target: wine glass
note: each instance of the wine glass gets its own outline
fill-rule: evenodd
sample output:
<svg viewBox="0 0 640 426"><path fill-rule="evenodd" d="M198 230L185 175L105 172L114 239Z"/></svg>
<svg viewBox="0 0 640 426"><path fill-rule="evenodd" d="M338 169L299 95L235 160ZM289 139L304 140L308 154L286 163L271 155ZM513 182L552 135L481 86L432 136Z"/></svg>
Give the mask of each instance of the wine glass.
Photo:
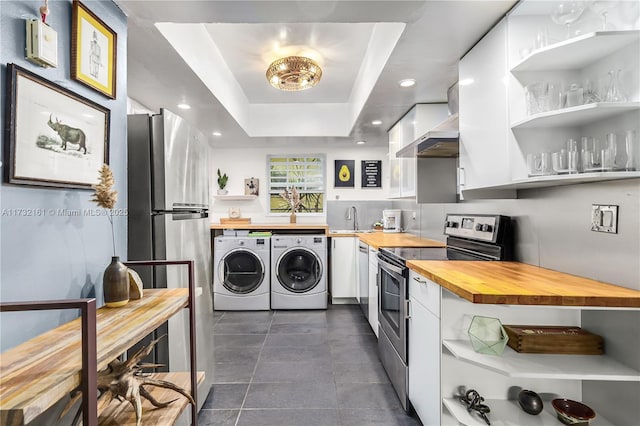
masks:
<svg viewBox="0 0 640 426"><path fill-rule="evenodd" d="M579 19L585 9L585 4L581 1L567 1L563 2L559 2L551 11L551 18L554 23L561 25L566 25L567 29L567 39L571 38L571 32L570 25Z"/></svg>
<svg viewBox="0 0 640 426"><path fill-rule="evenodd" d="M607 23L607 15L610 9L617 7L617 2L609 0L591 0L587 6L596 14L602 15L602 29L603 31L615 29L613 25Z"/></svg>

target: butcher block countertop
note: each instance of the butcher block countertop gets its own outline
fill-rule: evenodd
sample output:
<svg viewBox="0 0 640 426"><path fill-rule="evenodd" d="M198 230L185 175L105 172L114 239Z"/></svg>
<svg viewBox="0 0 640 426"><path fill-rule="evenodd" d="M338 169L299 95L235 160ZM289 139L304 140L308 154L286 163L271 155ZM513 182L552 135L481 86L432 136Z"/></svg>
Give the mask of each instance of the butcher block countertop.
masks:
<svg viewBox="0 0 640 426"><path fill-rule="evenodd" d="M328 230L329 228L327 224L307 224L275 223L265 224L243 223L234 224L228 223L230 224L211 224L210 229L214 230L231 229L254 230L263 230L267 231L272 230L321 230L328 234Z"/></svg>
<svg viewBox="0 0 640 426"><path fill-rule="evenodd" d="M413 260L406 262L409 268L447 289L462 298L474 303L491 304L572 306L623 307L640 307L640 291L601 282L518 262L480 261L428 261Z"/></svg>
<svg viewBox="0 0 640 426"><path fill-rule="evenodd" d="M374 232L372 233L363 233L357 234L358 238L363 242L376 249L384 247L408 247L413 248L436 247L446 247L445 243L429 239L417 237L417 236L407 233L394 233Z"/></svg>

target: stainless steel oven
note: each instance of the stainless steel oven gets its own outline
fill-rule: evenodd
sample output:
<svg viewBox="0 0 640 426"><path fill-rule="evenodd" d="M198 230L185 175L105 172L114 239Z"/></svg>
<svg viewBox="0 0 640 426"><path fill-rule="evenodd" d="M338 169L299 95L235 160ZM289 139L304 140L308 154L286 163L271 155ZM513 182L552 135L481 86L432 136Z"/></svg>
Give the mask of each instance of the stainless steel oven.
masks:
<svg viewBox="0 0 640 426"><path fill-rule="evenodd" d="M406 265L406 260L511 260L511 247L510 218L497 215L450 215L445 222L444 232L447 237L447 248L380 248L378 255L378 294L379 298L378 311L379 334L378 343L379 356L404 409L410 412L410 403L408 397L408 303L409 299L408 288L409 269Z"/></svg>

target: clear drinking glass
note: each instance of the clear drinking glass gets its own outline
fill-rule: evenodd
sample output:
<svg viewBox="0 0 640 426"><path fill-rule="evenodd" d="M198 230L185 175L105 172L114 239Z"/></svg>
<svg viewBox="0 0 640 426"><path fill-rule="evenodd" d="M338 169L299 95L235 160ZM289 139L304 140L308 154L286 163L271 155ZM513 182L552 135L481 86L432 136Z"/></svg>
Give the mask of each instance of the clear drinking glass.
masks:
<svg viewBox="0 0 640 426"><path fill-rule="evenodd" d="M636 171L636 152L638 152L638 142L636 136L636 132L633 130L627 130L625 133L625 146L626 156L625 171Z"/></svg>
<svg viewBox="0 0 640 426"><path fill-rule="evenodd" d="M567 160L567 169L569 173L574 173L578 172L579 159L578 152L578 140L571 138L567 142L567 154L566 152Z"/></svg>
<svg viewBox="0 0 640 426"><path fill-rule="evenodd" d="M585 5L583 1L563 1L565 2L560 2L551 10L551 18L554 23L561 25L566 25L567 30L566 35L567 39L571 38L571 32L570 25L579 19L585 9Z"/></svg>
<svg viewBox="0 0 640 426"><path fill-rule="evenodd" d="M617 145L616 134L614 133L608 133L606 136L606 144L602 151L602 162L603 168L608 170L612 170L616 168Z"/></svg>

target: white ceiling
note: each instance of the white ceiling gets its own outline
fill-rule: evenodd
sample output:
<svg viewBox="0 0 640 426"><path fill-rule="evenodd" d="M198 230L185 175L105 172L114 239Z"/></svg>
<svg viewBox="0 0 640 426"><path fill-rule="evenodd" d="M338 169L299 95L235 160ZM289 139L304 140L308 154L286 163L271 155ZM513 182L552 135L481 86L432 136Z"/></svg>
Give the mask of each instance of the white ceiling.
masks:
<svg viewBox="0 0 640 426"><path fill-rule="evenodd" d="M250 103L326 103L347 102L368 46L375 24L369 23L347 24L343 23L235 24L218 23L204 25ZM290 55L306 56L317 61L324 72L318 88L295 92L288 92L275 89L267 81L265 75L268 65L277 59Z"/></svg>
<svg viewBox="0 0 640 426"><path fill-rule="evenodd" d="M516 1L464 1L183 1L159 0L155 1L115 0L129 17L128 38L128 96L154 110L164 107L175 111L177 103L188 102L193 108L178 112L210 136L213 131L221 131L222 137L209 136L213 146L284 146L303 142L331 146L353 145L356 140L366 139L368 146L387 144L386 132L414 103L445 102L447 88L456 81L458 60ZM322 58L323 78L317 87L303 92L289 93L277 91L269 86L264 75L276 42L283 46L312 46ZM370 69L367 54L379 53L380 48L370 48L379 23L406 23L397 43L387 40L389 53L378 59L380 70L368 76L369 87L356 87L363 71ZM213 63L216 49L234 83L218 88L211 82L218 67L209 67L209 71L198 70L197 62ZM189 24L191 34L181 41L187 45L178 52L166 38L166 32L158 23ZM294 122L305 108L312 112L320 104L334 113L313 123L299 123L296 131L287 131L287 122ZM271 133L258 131L256 121L280 122ZM397 83L404 78L415 78L418 82L413 88L401 89ZM191 47L203 42L207 38L213 49ZM373 119L383 120L382 126L370 125ZM267 105L263 110L255 109L254 105ZM347 109L331 108L337 104ZM355 93L360 102L353 102Z"/></svg>

